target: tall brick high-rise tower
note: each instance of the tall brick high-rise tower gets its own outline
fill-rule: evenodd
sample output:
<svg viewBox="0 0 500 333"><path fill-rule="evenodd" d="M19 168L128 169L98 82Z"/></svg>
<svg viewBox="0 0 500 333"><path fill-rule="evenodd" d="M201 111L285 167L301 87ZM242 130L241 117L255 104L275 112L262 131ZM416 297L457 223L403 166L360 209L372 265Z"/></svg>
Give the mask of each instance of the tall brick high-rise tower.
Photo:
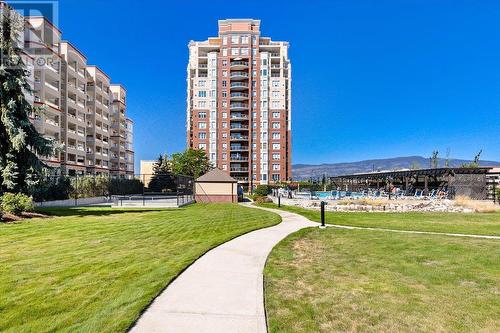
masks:
<svg viewBox="0 0 500 333"><path fill-rule="evenodd" d="M227 172L245 186L253 186L290 180L291 176L291 67L288 55L288 42L279 42L260 36L260 21L251 19L227 19L219 21L219 36L200 42L190 41L189 46L189 62L187 70L187 141L188 147L205 150L213 165Z"/></svg>

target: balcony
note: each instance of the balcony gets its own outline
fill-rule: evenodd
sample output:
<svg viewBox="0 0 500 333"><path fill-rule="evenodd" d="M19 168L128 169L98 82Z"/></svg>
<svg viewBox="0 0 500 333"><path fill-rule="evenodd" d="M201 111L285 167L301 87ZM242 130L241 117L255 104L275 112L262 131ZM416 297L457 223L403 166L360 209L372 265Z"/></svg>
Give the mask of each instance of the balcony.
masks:
<svg viewBox="0 0 500 333"><path fill-rule="evenodd" d="M230 118L230 119L239 120L248 120L248 115L239 113L231 113Z"/></svg>
<svg viewBox="0 0 500 333"><path fill-rule="evenodd" d="M247 100L249 96L248 93L238 92L232 92L230 95L230 99L233 100Z"/></svg>
<svg viewBox="0 0 500 333"><path fill-rule="evenodd" d="M246 103L240 103L236 102L234 103L230 103L230 109L233 110L247 110L249 107L250 106Z"/></svg>
<svg viewBox="0 0 500 333"><path fill-rule="evenodd" d="M230 68L233 69L244 69L248 68L249 64L248 61L234 61L230 63Z"/></svg>
<svg viewBox="0 0 500 333"><path fill-rule="evenodd" d="M248 125L240 125L233 124L230 126L230 130L232 131L247 130L248 130Z"/></svg>
<svg viewBox="0 0 500 333"><path fill-rule="evenodd" d="M273 57L279 57L280 55L280 53L271 53L270 56Z"/></svg>
<svg viewBox="0 0 500 333"><path fill-rule="evenodd" d="M243 156L239 155L231 155L230 157L230 161L234 161L243 162L248 161L248 157Z"/></svg>
<svg viewBox="0 0 500 333"><path fill-rule="evenodd" d="M245 135L231 135L230 137L231 141L247 141L249 137Z"/></svg>
<svg viewBox="0 0 500 333"><path fill-rule="evenodd" d="M231 82L230 87L231 90L244 90L248 89L248 83L244 82Z"/></svg>
<svg viewBox="0 0 500 333"><path fill-rule="evenodd" d="M244 183L248 182L248 177L232 177L235 179L239 182Z"/></svg>
<svg viewBox="0 0 500 333"><path fill-rule="evenodd" d="M243 72L237 71L239 72L231 72L230 74L230 78L233 79L248 79L248 72Z"/></svg>
<svg viewBox="0 0 500 333"><path fill-rule="evenodd" d="M248 172L249 168L247 167L231 167L230 170L232 172L246 172L244 173Z"/></svg>
<svg viewBox="0 0 500 333"><path fill-rule="evenodd" d="M248 151L248 148L250 147L246 146L236 145L231 145L230 148L231 151Z"/></svg>

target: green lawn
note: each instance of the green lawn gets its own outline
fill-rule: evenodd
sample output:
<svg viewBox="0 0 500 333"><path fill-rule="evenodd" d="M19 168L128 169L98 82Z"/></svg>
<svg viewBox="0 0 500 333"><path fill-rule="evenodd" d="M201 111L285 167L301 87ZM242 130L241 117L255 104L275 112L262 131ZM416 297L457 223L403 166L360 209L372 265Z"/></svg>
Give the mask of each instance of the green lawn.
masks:
<svg viewBox="0 0 500 333"><path fill-rule="evenodd" d="M339 212L327 212L325 214L326 223L351 226L384 228L405 230L457 233L487 235L493 235L500 236L500 213L424 213L420 212L398 213L381 213L349 212L345 213ZM291 206L286 206L282 205L281 209L302 215L313 221L320 222L320 211ZM271 208L277 208L277 205L271 204L260 204L260 206Z"/></svg>
<svg viewBox="0 0 500 333"><path fill-rule="evenodd" d="M196 205L174 210L120 210L108 208L83 208L45 211L64 216L45 219L33 219L14 224L0 224L0 331L15 332L123 332L138 318L139 314L170 281L191 263L211 248L249 231L279 223L279 216L264 211L228 204Z"/></svg>
<svg viewBox="0 0 500 333"><path fill-rule="evenodd" d="M265 271L266 307L271 332L500 332L500 242L496 240L474 239L440 236L402 234L379 231L307 228L291 235L275 247L268 260ZM420 224L412 220L412 226ZM352 216L364 216L356 213ZM435 218L433 214L428 220Z"/></svg>

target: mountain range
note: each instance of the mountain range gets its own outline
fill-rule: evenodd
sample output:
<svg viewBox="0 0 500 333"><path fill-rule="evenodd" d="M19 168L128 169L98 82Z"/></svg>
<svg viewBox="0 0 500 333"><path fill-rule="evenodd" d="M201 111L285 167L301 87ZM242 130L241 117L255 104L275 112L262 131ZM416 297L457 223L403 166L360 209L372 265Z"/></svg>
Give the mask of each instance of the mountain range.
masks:
<svg viewBox="0 0 500 333"><path fill-rule="evenodd" d="M367 160L355 162L350 162L314 165L310 164L294 164L292 167L293 179L301 180L320 177L324 174L331 176L346 175L350 174L386 170L394 170L414 168L430 168L430 159L419 156L408 156L406 157L401 157ZM470 163L472 160L467 160L450 158L447 163L451 167L458 167L465 163ZM500 166L500 162L494 161L480 161L480 166ZM445 166L445 159L439 157L438 162L439 167Z"/></svg>

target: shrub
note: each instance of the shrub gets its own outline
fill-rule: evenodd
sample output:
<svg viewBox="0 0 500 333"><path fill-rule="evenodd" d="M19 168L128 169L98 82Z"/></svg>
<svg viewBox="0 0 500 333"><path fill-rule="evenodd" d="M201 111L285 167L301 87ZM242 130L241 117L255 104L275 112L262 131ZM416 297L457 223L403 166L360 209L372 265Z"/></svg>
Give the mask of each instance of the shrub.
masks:
<svg viewBox="0 0 500 333"><path fill-rule="evenodd" d="M72 179L72 185L71 198L76 198L74 197L82 198L102 196L106 196L109 195L109 186L110 178L103 176L86 176L82 177L76 177Z"/></svg>
<svg viewBox="0 0 500 333"><path fill-rule="evenodd" d="M21 193L13 194L15 193L4 193L1 199L1 209L2 211L16 215L18 215L24 211L33 211L34 209L32 198L25 195Z"/></svg>
<svg viewBox="0 0 500 333"><path fill-rule="evenodd" d="M272 187L268 185L259 185L253 190L253 194L256 196L266 196L271 193L272 189Z"/></svg>
<svg viewBox="0 0 500 333"><path fill-rule="evenodd" d="M47 178L42 180L33 187L30 192L32 196L34 201L40 202L40 201L63 200L68 199L72 189L71 183L69 178L62 176L55 178Z"/></svg>

